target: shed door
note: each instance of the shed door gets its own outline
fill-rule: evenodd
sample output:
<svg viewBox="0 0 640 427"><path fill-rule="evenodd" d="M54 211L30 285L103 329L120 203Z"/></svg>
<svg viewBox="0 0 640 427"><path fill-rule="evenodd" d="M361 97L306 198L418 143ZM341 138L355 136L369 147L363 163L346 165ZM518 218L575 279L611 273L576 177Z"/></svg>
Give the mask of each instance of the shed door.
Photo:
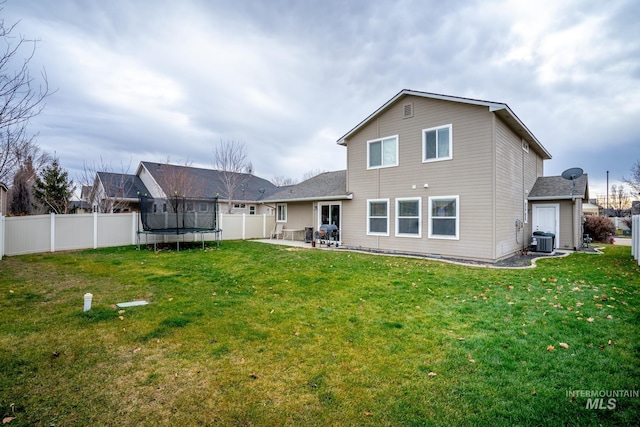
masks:
<svg viewBox="0 0 640 427"><path fill-rule="evenodd" d="M536 204L532 208L533 231L538 231L554 233L556 237L555 240L555 246L558 247L559 237L559 204L546 204L542 205Z"/></svg>

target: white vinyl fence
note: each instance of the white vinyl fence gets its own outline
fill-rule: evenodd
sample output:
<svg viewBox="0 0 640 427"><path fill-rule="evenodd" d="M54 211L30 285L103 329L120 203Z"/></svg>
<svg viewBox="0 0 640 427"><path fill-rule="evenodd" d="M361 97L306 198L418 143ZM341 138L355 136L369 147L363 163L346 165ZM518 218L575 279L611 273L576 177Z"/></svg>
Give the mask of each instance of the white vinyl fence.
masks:
<svg viewBox="0 0 640 427"><path fill-rule="evenodd" d="M95 213L91 214L67 215L38 215L18 217L5 217L0 215L0 257L25 254L131 245L138 243L137 236L139 215L134 213L104 214ZM275 223L275 217L264 215L234 215L221 213L219 219L222 231L221 238L225 240L268 238ZM202 236L190 234L178 236L140 234L140 244L158 242L199 241ZM204 240L213 240L215 236L211 234L204 234Z"/></svg>
<svg viewBox="0 0 640 427"><path fill-rule="evenodd" d="M632 254L634 258L640 266L640 215L634 215L632 218Z"/></svg>

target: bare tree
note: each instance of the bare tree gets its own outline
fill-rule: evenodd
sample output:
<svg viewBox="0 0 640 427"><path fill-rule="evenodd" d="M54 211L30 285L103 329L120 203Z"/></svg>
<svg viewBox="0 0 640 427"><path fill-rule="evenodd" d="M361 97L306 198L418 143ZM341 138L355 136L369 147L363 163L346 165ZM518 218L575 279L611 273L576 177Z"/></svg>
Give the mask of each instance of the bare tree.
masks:
<svg viewBox="0 0 640 427"><path fill-rule="evenodd" d="M245 172L252 169L251 163L249 162L246 149L246 145L242 142L231 140L227 141L221 141L214 149L213 167L221 173L221 177L226 194L226 198L228 203L228 213L232 212L235 190L244 184L250 179L251 175Z"/></svg>
<svg viewBox="0 0 640 427"><path fill-rule="evenodd" d="M615 183L611 187L611 192L609 200L614 217L621 217L624 211L630 208L630 200L628 195L625 189L624 185L617 186Z"/></svg>
<svg viewBox="0 0 640 427"><path fill-rule="evenodd" d="M636 194L640 194L640 160L638 160L631 166L631 175L629 178L623 177L623 181L631 187Z"/></svg>
<svg viewBox="0 0 640 427"><path fill-rule="evenodd" d="M158 183L165 194L170 208L172 212L176 212L180 202L179 198L185 197L188 198L202 197L202 195L197 193L197 181L194 175L190 170L191 162L186 161L184 165L180 165L170 164L168 158L166 163L160 165L160 172L157 176Z"/></svg>
<svg viewBox="0 0 640 427"><path fill-rule="evenodd" d="M275 176L271 179L271 183L278 187L280 187L297 184L297 181L294 179L289 177L279 176Z"/></svg>
<svg viewBox="0 0 640 427"><path fill-rule="evenodd" d="M319 169L318 169L314 169L305 173L302 178L302 181L305 181L323 173L327 171Z"/></svg>
<svg viewBox="0 0 640 427"><path fill-rule="evenodd" d="M108 164L101 156L99 162L84 162L82 171L76 179L81 186L81 199L87 201L91 206L93 211L103 213L119 212L130 204L125 199L133 183L132 178L129 174L131 166L131 159L128 165L122 162L118 171L109 162Z"/></svg>
<svg viewBox="0 0 640 427"><path fill-rule="evenodd" d="M32 213L34 203L34 199L32 193L32 189L37 173L30 158L27 158L19 168L13 178L13 184L9 192L9 212L13 215L28 215Z"/></svg>
<svg viewBox="0 0 640 427"><path fill-rule="evenodd" d="M33 137L27 133L27 125L30 119L40 114L45 106L44 101L50 95L46 73L41 72L42 84L36 84L36 79L29 73L29 65L34 56L37 44L37 40L29 40L21 36L17 37L11 36L17 24L6 26L4 20L0 18L0 40L5 43L0 43L4 50L0 46L0 181L12 181L13 176L19 168L21 163L34 147ZM26 49L26 55L21 59L20 52ZM1 7L5 2L0 2Z"/></svg>

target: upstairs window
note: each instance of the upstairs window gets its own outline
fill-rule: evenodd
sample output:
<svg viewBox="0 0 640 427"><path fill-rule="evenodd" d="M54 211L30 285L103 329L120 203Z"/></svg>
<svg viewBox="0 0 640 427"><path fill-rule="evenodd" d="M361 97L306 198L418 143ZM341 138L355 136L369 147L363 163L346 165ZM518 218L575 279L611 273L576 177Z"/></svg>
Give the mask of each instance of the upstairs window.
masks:
<svg viewBox="0 0 640 427"><path fill-rule="evenodd" d="M389 218L388 214L389 210L389 199L378 199L376 200L368 200L367 215L367 234L372 235L376 235L389 236Z"/></svg>
<svg viewBox="0 0 640 427"><path fill-rule="evenodd" d="M394 136L368 141L367 149L368 153L368 169L372 169L395 166L398 166L398 135Z"/></svg>
<svg viewBox="0 0 640 427"><path fill-rule="evenodd" d="M452 159L452 124L423 130L423 162L427 162Z"/></svg>

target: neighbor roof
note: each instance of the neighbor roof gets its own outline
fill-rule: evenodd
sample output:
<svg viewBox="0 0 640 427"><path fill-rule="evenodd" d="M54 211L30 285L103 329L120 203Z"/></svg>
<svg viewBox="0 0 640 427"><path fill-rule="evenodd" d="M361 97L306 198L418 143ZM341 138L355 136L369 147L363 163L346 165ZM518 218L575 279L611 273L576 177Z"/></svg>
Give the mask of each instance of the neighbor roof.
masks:
<svg viewBox="0 0 640 427"><path fill-rule="evenodd" d="M102 184L107 197L115 197L123 199L138 199L138 194L143 194L148 192L147 188L138 176L129 174L102 172L97 172L98 178Z"/></svg>
<svg viewBox="0 0 640 427"><path fill-rule="evenodd" d="M223 173L217 170L150 162L141 162L141 166L145 167L167 195L170 191L165 184L173 179L178 179L182 181L188 181L191 194L187 197L210 198L218 196L224 199L228 197L226 189L223 183ZM278 188L269 181L251 174L238 173L238 182L242 184L236 188L233 197L233 201L261 201L267 196L274 193Z"/></svg>
<svg viewBox="0 0 640 427"><path fill-rule="evenodd" d="M551 159L551 155L524 124L505 103L494 102L453 96L404 89L397 94L348 132L336 142L341 145L346 145L346 140L361 129L371 120L380 114L401 99L407 96L413 96L468 104L488 107L490 112L494 113L512 128L519 136L523 138L546 160Z"/></svg>
<svg viewBox="0 0 640 427"><path fill-rule="evenodd" d="M298 184L278 188L277 192L266 198L265 201L278 202L306 201L325 200L351 199L352 195L346 191L346 169L341 171L325 172L313 177Z"/></svg>
<svg viewBox="0 0 640 427"><path fill-rule="evenodd" d="M528 200L558 200L580 198L578 199L588 200L588 176L585 174L575 180L575 190L571 180L566 179L561 176L539 177L533 187L529 194Z"/></svg>

